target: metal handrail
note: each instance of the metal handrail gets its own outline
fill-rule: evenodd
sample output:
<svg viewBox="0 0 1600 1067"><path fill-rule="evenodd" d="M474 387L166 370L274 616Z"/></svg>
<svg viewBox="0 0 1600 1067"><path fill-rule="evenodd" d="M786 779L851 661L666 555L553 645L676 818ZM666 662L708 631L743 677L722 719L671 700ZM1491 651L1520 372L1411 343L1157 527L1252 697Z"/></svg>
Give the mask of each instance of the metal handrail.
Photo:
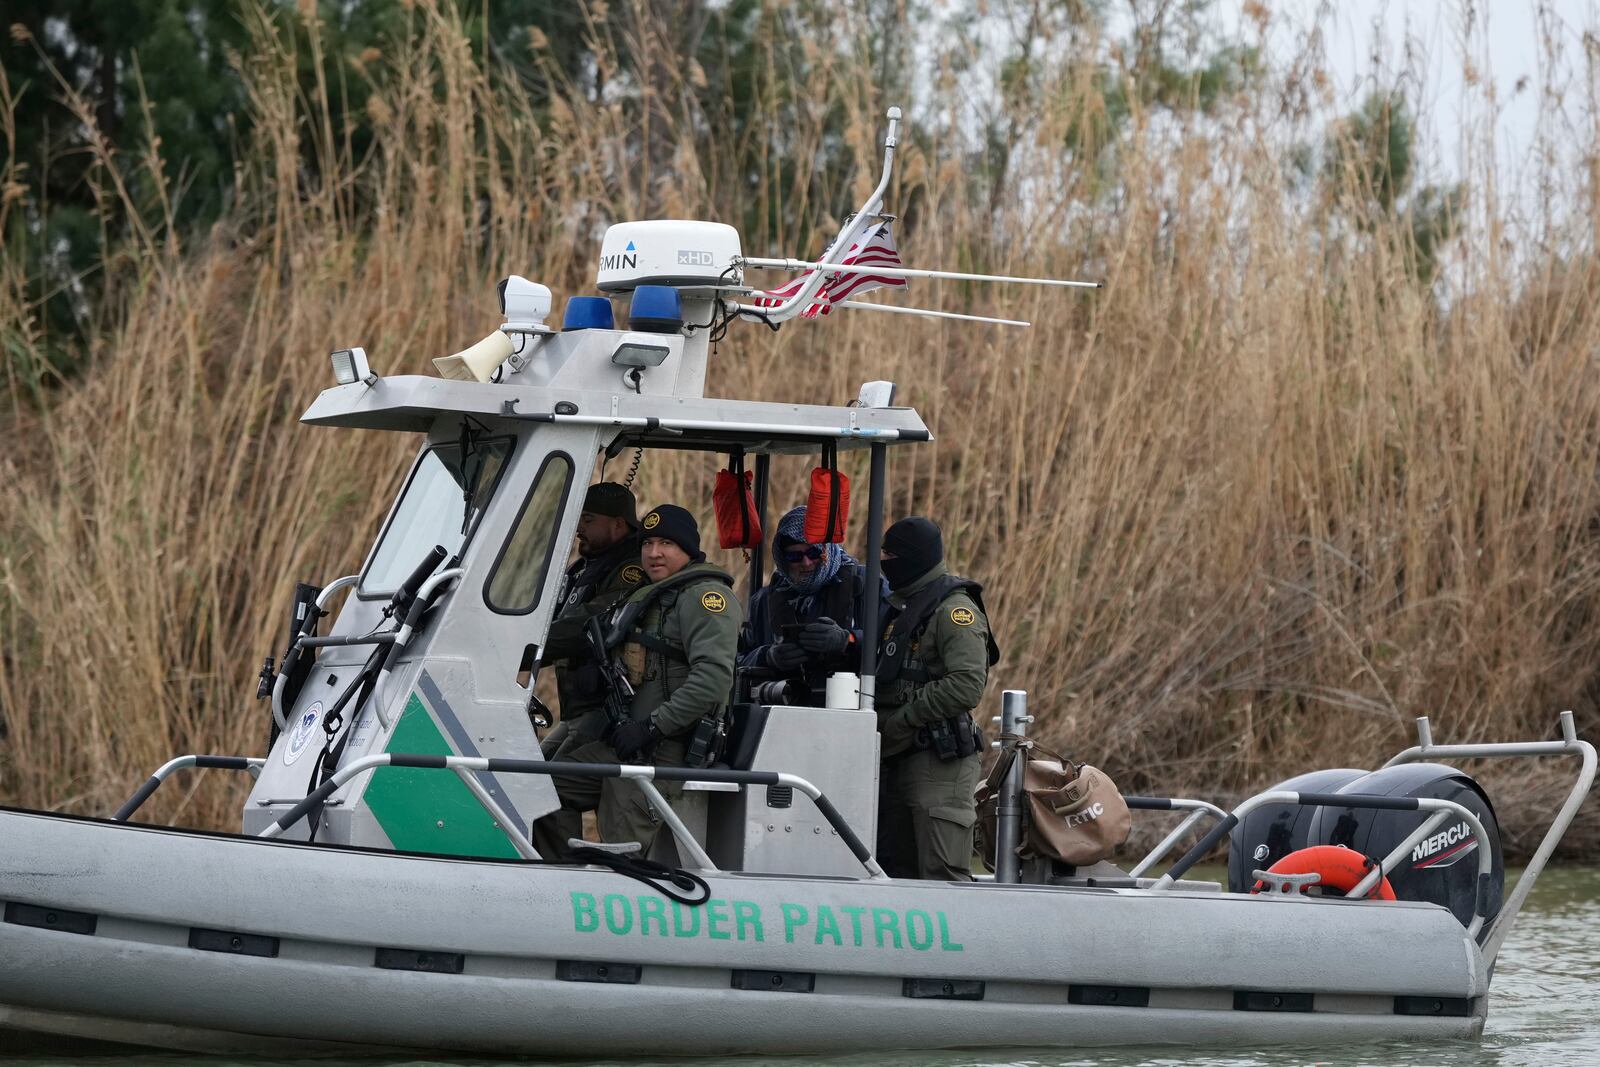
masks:
<svg viewBox="0 0 1600 1067"><path fill-rule="evenodd" d="M287 683L287 672L280 671L273 687L271 698L271 709L276 725L280 731L286 729L287 723L286 713L283 708L283 691ZM315 610L320 613L335 593L344 588L355 584L359 579L359 573L341 577L330 583L321 590L314 603ZM299 645L300 638L297 634L295 644Z"/></svg>
<svg viewBox="0 0 1600 1067"><path fill-rule="evenodd" d="M387 644L394 644L397 636L394 631L347 636L302 636L296 640L295 645L301 649L316 649L334 647L354 647Z"/></svg>
<svg viewBox="0 0 1600 1067"><path fill-rule="evenodd" d="M1194 825L1207 814L1220 821L1225 818L1227 813L1217 806L1208 802L1185 798L1163 798L1136 796L1127 796L1123 798L1131 810L1187 810L1189 814L1129 872L1130 877L1138 878L1161 861Z"/></svg>
<svg viewBox="0 0 1600 1067"><path fill-rule="evenodd" d="M405 649L415 633L415 623L437 588L446 582L458 580L464 573L464 569L457 567L434 574L421 587L412 602L413 607L396 628L390 652L378 674L370 703L383 729L389 729L391 722L386 710L389 701L388 684L394 670L393 657Z"/></svg>
<svg viewBox="0 0 1600 1067"><path fill-rule="evenodd" d="M635 781L659 811L683 851L705 871L719 870L652 783L656 781L701 782L726 782L740 785L787 786L805 793L873 879L887 879L886 874L843 816L821 790L800 776L780 772L617 764L598 764L504 758L385 753L363 757L346 765L257 835L274 839L322 804L358 774L384 766L418 769L447 769L460 776L487 811L500 822L520 854L527 859L539 859L537 851L516 826L481 788L475 789L469 775L475 772L554 775L597 778L620 777Z"/></svg>
<svg viewBox="0 0 1600 1067"><path fill-rule="evenodd" d="M1389 767L1420 760L1576 756L1582 761L1574 784L1523 872L1485 933L1482 909L1488 906L1486 883L1492 872L1492 852L1480 820L1468 809L1456 803L1429 798L1369 797L1360 795L1272 792L1255 795L1236 807L1150 888L1166 889L1230 833L1244 815L1268 803L1434 811L1347 894L1355 898L1369 892L1419 842L1439 827L1451 813L1461 816L1481 841L1474 919L1467 929L1474 938L1484 932L1480 942L1485 961L1492 965L1529 893L1592 787L1596 774L1596 748L1577 737L1572 711L1568 710L1558 716L1562 739L1555 741L1435 745L1427 716L1416 719L1419 744L1403 750L1383 765ZM1197 817L1192 815L1169 840ZM1143 862L1134 873L1149 868ZM1158 848L1170 847L1166 840Z"/></svg>
<svg viewBox="0 0 1600 1067"><path fill-rule="evenodd" d="M267 760L263 758L252 758L233 756L191 755L174 757L156 770L112 816L113 821L125 822L148 800L167 778L178 770L187 768L245 770L258 777Z"/></svg>
<svg viewBox="0 0 1600 1067"><path fill-rule="evenodd" d="M1401 752L1387 762L1385 767L1429 759L1457 759L1574 756L1580 757L1580 768L1572 789L1490 927L1481 945L1485 959L1491 966L1533 886L1593 785L1596 773L1596 750L1592 744L1577 738L1573 713L1567 709L1558 716L1562 739L1558 741L1448 745L1434 745L1428 717L1419 717L1416 721L1419 744Z"/></svg>
<svg viewBox="0 0 1600 1067"><path fill-rule="evenodd" d="M1486 832L1476 814L1457 802L1434 798L1284 791L1269 791L1252 796L1236 807L1153 885L1150 890L1167 890L1184 873L1203 858L1249 813L1268 804L1289 804L1307 806L1409 811L1424 810L1456 815L1465 821L1483 844L1479 851L1479 879L1475 887L1474 919L1468 927L1469 936L1476 937L1484 922L1483 910L1487 905L1484 889L1485 880L1492 875L1493 859ZM1376 869L1381 876L1387 876L1414 844L1406 843L1403 851L1398 848L1385 856ZM1360 885L1377 884L1370 872ZM1347 897L1358 898L1353 889Z"/></svg>

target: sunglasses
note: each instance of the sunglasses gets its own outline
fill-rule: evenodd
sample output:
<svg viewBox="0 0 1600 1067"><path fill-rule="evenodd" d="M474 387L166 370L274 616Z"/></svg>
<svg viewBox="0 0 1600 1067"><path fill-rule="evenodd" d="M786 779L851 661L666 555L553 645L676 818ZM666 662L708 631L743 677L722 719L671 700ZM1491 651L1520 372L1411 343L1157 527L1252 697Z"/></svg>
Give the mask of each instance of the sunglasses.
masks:
<svg viewBox="0 0 1600 1067"><path fill-rule="evenodd" d="M782 554L785 562L793 564L798 563L805 559L820 560L826 552L822 546L811 545L804 548L794 548L786 549Z"/></svg>

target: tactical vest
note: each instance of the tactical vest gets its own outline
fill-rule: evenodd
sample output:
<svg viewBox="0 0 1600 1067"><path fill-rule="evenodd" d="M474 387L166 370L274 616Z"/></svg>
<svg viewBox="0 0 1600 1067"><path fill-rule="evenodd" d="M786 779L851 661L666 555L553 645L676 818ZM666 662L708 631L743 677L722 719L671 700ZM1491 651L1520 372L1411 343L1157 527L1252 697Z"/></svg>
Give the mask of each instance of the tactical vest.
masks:
<svg viewBox="0 0 1600 1067"><path fill-rule="evenodd" d="M597 558L578 560L567 570L557 613L559 615L587 602L599 586L604 585L624 562L636 559L639 551L636 538L631 535Z"/></svg>
<svg viewBox="0 0 1600 1067"><path fill-rule="evenodd" d="M546 655L556 661L557 685L565 717L579 709L598 700L604 685L598 665L578 649L569 647L572 639L582 643L582 636L570 635L559 643L556 637L557 625L590 613L589 604L620 570L630 566L640 571L637 581L645 580L638 561L638 538L631 535L599 556L579 559L567 568L561 589ZM610 609L635 590L630 586L612 591L608 601L600 604L594 609L602 612Z"/></svg>
<svg viewBox="0 0 1600 1067"><path fill-rule="evenodd" d="M953 593L964 592L974 601L988 623L988 615L981 597L982 585L969 579L946 575L936 580L923 590L887 623L881 641L876 673L879 685L886 685L902 678L913 683L931 680L931 675L917 667L907 666L911 650L927 627L941 603ZM1000 653L990 626L985 626L989 667L999 662Z"/></svg>
<svg viewBox="0 0 1600 1067"><path fill-rule="evenodd" d="M687 662L686 650L679 644L642 629L637 624L644 616L652 604L659 604L661 619L672 608L683 588L696 581L710 579L728 585L732 596L733 579L722 572L687 569L633 593L617 610L607 636L607 645L614 650L621 644L620 659L633 684L638 685L649 671L649 657Z"/></svg>

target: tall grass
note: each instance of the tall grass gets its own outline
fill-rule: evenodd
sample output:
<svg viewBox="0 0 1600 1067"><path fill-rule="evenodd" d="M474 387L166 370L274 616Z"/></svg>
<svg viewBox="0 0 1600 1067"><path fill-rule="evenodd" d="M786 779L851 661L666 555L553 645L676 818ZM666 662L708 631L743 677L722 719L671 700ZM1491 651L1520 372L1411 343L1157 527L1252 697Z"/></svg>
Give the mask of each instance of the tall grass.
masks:
<svg viewBox="0 0 1600 1067"><path fill-rule="evenodd" d="M1125 788L1226 796L1315 765L1372 765L1407 742L1411 717L1426 713L1448 740L1545 737L1565 706L1593 733L1600 594L1600 386L1591 375L1600 337L1593 231L1600 193L1581 170L1563 178L1571 211L1528 222L1496 199L1487 165L1470 175L1465 234L1449 248L1438 285L1421 284L1404 212L1351 224L1369 191L1356 173L1312 191L1283 159L1291 139L1325 119L1290 72L1207 115L1140 109L1094 154L1061 147L1107 112L1105 88L1084 63L1093 41L1061 59L1044 95L1013 117L1018 134L1002 196L974 162L958 84L936 76L916 101L891 204L905 209L898 237L909 262L1105 280L1094 294L918 282L904 301L1029 319L1028 332L855 313L769 332L738 329L713 357L709 392L773 400L842 402L866 378L893 377L937 437L891 459L892 512L937 517L955 569L981 580L1006 656L990 687L1026 687L1046 739L1108 769ZM172 753L260 751L267 712L252 700L259 658L281 646L292 581L347 573L358 564L417 442L388 435L301 429L294 420L327 381L326 351L363 343L382 373L420 373L494 323L493 282L517 271L571 294L590 290L599 228L630 217L699 217L740 222L748 252L795 251L876 180L882 110L869 58L846 53L757 79L760 120L739 138L723 137L671 57L671 24L635 16L624 49L601 60L637 92L627 99L562 82L538 112L433 3L417 0L411 38L349 74L373 78L374 147L357 159L326 95L297 89L295 45L264 22L242 67L254 106L254 135L226 221L185 246L169 228L142 229L105 269L118 280L85 376L38 398L13 385L0 469L0 795L8 803L104 813ZM243 785L195 777L160 795L151 814L226 828L236 820ZM651 454L638 483L646 502L675 498L708 515L709 459ZM1554 780L1521 773L1498 777L1502 815L1517 833L1548 805ZM33 343L19 279L0 284L0 321L13 345ZM850 165L805 173L841 114ZM800 492L801 466L783 463L776 493ZM1584 127L1581 156L1594 160L1600 141Z"/></svg>

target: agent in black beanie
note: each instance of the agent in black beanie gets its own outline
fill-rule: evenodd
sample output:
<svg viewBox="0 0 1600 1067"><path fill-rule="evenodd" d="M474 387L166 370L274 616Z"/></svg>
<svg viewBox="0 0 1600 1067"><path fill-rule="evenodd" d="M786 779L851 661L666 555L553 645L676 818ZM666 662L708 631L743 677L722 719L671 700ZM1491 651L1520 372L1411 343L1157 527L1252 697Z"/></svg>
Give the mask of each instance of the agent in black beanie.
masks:
<svg viewBox="0 0 1600 1067"><path fill-rule="evenodd" d="M700 537L696 520L688 511L675 505L663 504L649 512L640 523L642 538L647 541L651 539L664 539L677 544L694 563L704 562L705 556L700 547Z"/></svg>
<svg viewBox="0 0 1600 1067"><path fill-rule="evenodd" d="M640 524L636 516L636 503L632 492L623 485L613 482L602 482L591 485L587 490L582 510L597 516L612 517L623 520L630 529L637 530Z"/></svg>
<svg viewBox="0 0 1600 1067"><path fill-rule="evenodd" d="M913 516L894 522L885 533L882 544L883 558L881 564L882 572L892 589L901 589L914 582L943 561L942 534L937 524L925 517Z"/></svg>
<svg viewBox="0 0 1600 1067"><path fill-rule="evenodd" d="M712 754L707 745L724 713L733 684L742 609L733 592L733 576L704 560L697 525L689 511L664 504L646 513L640 523L640 565L652 582L638 586L601 619L602 628L625 629L607 655L612 669L623 671L632 689L614 683L603 697L615 712L618 701L626 700L627 720L614 722L610 713L601 738L560 750L563 762L613 765L649 763L662 767L705 766ZM545 859L568 857L569 832L579 812L594 811L602 841L642 843L645 853L671 865L679 862L673 837L633 782L621 778L557 775L552 779L562 807L534 824L535 847ZM676 805L682 796L682 784L661 779L656 785L669 804Z"/></svg>

